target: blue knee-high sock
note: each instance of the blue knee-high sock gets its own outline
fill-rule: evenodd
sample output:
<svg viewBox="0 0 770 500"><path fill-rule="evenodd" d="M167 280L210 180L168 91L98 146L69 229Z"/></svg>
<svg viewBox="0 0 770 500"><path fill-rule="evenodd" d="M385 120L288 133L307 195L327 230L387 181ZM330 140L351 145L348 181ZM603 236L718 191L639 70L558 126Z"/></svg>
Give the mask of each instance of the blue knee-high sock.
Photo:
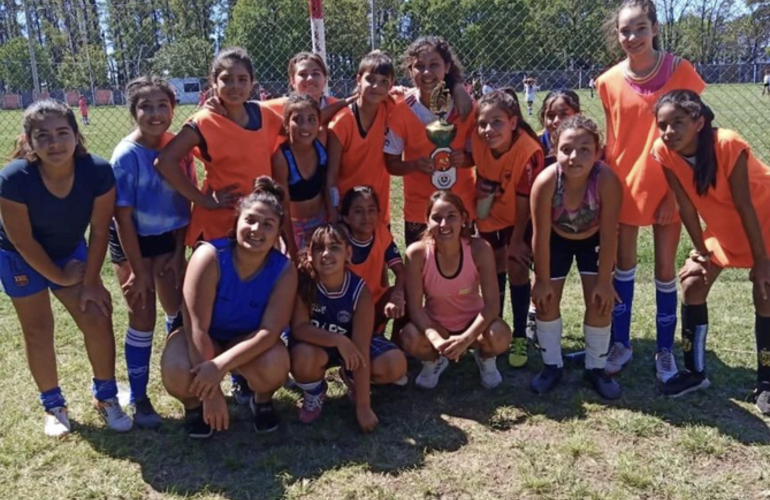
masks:
<svg viewBox="0 0 770 500"><path fill-rule="evenodd" d="M117 385L115 379L103 380L92 378L92 393L96 400L103 401L117 397Z"/></svg>
<svg viewBox="0 0 770 500"><path fill-rule="evenodd" d="M677 320L677 288L675 279L668 282L663 282L655 279L656 291L656 301L657 311L656 316L657 348L658 352L671 351L673 347Z"/></svg>
<svg viewBox="0 0 770 500"><path fill-rule="evenodd" d="M506 292L507 276L508 275L504 272L497 274L497 279L499 294L499 301L500 309L499 316L502 318L504 315L505 298Z"/></svg>
<svg viewBox="0 0 770 500"><path fill-rule="evenodd" d="M626 347L630 347L630 328L634 291L635 276L636 268L626 270L616 269L613 281L613 284L621 302L615 305L612 314L612 334L613 342L622 342Z"/></svg>
<svg viewBox="0 0 770 500"><path fill-rule="evenodd" d="M169 334L178 328L182 326L182 315L180 311L176 311L178 312L174 314L166 314L165 323L166 333Z"/></svg>
<svg viewBox="0 0 770 500"><path fill-rule="evenodd" d="M51 410L54 408L66 406L66 402L64 397L59 386L53 388L39 394L39 401L43 406L46 411Z"/></svg>
<svg viewBox="0 0 770 500"><path fill-rule="evenodd" d="M513 318L513 338L526 338L526 334L527 318L530 305L531 287L530 282L522 285L510 285L511 293L511 299Z"/></svg>
<svg viewBox="0 0 770 500"><path fill-rule="evenodd" d="M127 366L129 383L131 392L130 401L133 402L146 396L146 391L149 379L149 366L151 357L153 338L153 331L143 332L129 327L126 334L125 341L125 357Z"/></svg>

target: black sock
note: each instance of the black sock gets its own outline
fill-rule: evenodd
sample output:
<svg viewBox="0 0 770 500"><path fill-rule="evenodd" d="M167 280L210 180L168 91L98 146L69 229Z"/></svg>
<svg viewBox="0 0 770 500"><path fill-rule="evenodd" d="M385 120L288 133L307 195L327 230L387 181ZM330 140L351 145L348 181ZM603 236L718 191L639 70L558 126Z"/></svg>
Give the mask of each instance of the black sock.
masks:
<svg viewBox="0 0 770 500"><path fill-rule="evenodd" d="M499 315L501 319L504 315L504 310L506 290L507 275L504 271L503 273L497 273L497 278L499 294L499 300L500 310Z"/></svg>
<svg viewBox="0 0 770 500"><path fill-rule="evenodd" d="M770 389L770 317L763 317L755 314L755 333L757 352L757 387L764 386Z"/></svg>
<svg viewBox="0 0 770 500"><path fill-rule="evenodd" d="M531 287L530 282L522 285L510 285L512 310L513 316L513 338L526 338L526 331L527 317L529 308L531 292Z"/></svg>
<svg viewBox="0 0 770 500"><path fill-rule="evenodd" d="M687 305L683 304L681 308L682 326L682 344L685 366L688 370L694 373L700 373L705 371L705 346L708 329L708 309L706 303L699 305Z"/></svg>

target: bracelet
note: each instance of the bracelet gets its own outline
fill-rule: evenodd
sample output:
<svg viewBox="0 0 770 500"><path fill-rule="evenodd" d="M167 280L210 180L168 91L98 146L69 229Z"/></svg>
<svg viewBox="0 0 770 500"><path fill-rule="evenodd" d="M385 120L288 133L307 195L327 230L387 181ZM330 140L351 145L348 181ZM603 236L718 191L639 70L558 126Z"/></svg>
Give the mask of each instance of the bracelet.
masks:
<svg viewBox="0 0 770 500"><path fill-rule="evenodd" d="M704 254L694 248L689 254L689 259L697 263L704 264L709 262L714 252L709 251Z"/></svg>

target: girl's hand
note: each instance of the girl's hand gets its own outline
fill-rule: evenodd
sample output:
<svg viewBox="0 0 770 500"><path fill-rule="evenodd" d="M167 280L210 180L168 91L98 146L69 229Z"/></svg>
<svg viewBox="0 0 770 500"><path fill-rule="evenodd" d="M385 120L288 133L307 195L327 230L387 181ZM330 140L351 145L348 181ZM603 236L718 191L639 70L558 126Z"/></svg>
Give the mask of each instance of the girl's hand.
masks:
<svg viewBox="0 0 770 500"><path fill-rule="evenodd" d="M444 348L440 353L445 357L451 361L458 362L463 353L465 353L470 346L475 338L466 334L450 336L447 343Z"/></svg>
<svg viewBox="0 0 770 500"><path fill-rule="evenodd" d="M347 106L348 106L356 102L360 95L359 91L357 89L355 92L346 98L344 100Z"/></svg>
<svg viewBox="0 0 770 500"><path fill-rule="evenodd" d="M370 406L365 408L357 407L356 410L356 414L357 420L362 431L367 433L373 431L379 423L376 415L373 411Z"/></svg>
<svg viewBox="0 0 770 500"><path fill-rule="evenodd" d="M656 224L661 225L667 225L674 222L677 211L676 201L673 193L669 191L659 205L655 213L656 220Z"/></svg>
<svg viewBox="0 0 770 500"><path fill-rule="evenodd" d="M88 302L93 302L97 307L105 316L110 317L112 312L111 296L100 281L97 285L83 285L80 295L80 306L81 312L85 312Z"/></svg>
<svg viewBox="0 0 770 500"><path fill-rule="evenodd" d="M755 264L750 273L750 279L758 289L761 296L764 301L767 301L770 296L770 257L765 257L762 261L755 263Z"/></svg>
<svg viewBox="0 0 770 500"><path fill-rule="evenodd" d="M536 278L531 294L532 299L538 311L545 313L547 313L548 308L555 297L555 293L550 280L546 281L541 279L539 280Z"/></svg>
<svg viewBox="0 0 770 500"><path fill-rule="evenodd" d="M689 258L688 258L678 273L678 276L681 282L690 277L698 277L703 278L704 284L708 284L708 262L702 263Z"/></svg>
<svg viewBox="0 0 770 500"><path fill-rule="evenodd" d="M464 166L466 158L466 153L462 150L452 150L449 156L449 168L461 168Z"/></svg>
<svg viewBox="0 0 770 500"><path fill-rule="evenodd" d="M390 89L389 94L395 96L404 96L410 88L403 86L399 85L395 85Z"/></svg>
<svg viewBox="0 0 770 500"><path fill-rule="evenodd" d="M385 316L390 319L395 319L403 317L405 310L405 300L403 290L394 290L391 294L390 299L385 306Z"/></svg>
<svg viewBox="0 0 770 500"><path fill-rule="evenodd" d="M222 390L217 390L215 395L210 399L203 401L203 420L215 431L223 431L229 429L229 414L226 401L221 391Z"/></svg>
<svg viewBox="0 0 770 500"><path fill-rule="evenodd" d="M206 198L206 201L203 206L206 210L229 209L233 208L242 195L237 191L238 185L230 185L218 190L214 190L209 186L205 194Z"/></svg>
<svg viewBox="0 0 770 500"><path fill-rule="evenodd" d="M221 371L213 361L209 360L196 365L189 372L195 376L190 387L190 391L194 394L202 401L211 400L220 389L220 385L223 375Z"/></svg>
<svg viewBox="0 0 770 500"><path fill-rule="evenodd" d="M154 290L154 281L150 272L144 271L133 271L122 287L123 294L126 298L128 303L133 306L139 304L143 310L146 306L150 295Z"/></svg>
<svg viewBox="0 0 770 500"><path fill-rule="evenodd" d="M442 354L444 350L449 343L449 339L442 337L438 331L429 328L426 332L426 337L436 351Z"/></svg>
<svg viewBox="0 0 770 500"><path fill-rule="evenodd" d="M616 302L621 302L619 297L612 283L597 283L591 294L591 301L596 303L598 306L600 314L604 316L609 315L613 309Z"/></svg>
<svg viewBox="0 0 770 500"><path fill-rule="evenodd" d="M72 286L82 282L85 276L85 271L86 267L84 262L77 260L71 260L66 264L62 270L61 277L57 282L58 285L65 287Z"/></svg>
<svg viewBox="0 0 770 500"><path fill-rule="evenodd" d="M516 239L517 240L511 240L508 247L507 258L512 261L526 267L530 266L532 259L532 251L525 241Z"/></svg>
<svg viewBox="0 0 770 500"><path fill-rule="evenodd" d="M218 96L212 96L207 99L204 104L203 108L209 111L222 116L227 116L227 111L222 104Z"/></svg>
<svg viewBox="0 0 770 500"><path fill-rule="evenodd" d="M163 277L170 273L174 278L175 289L180 289L183 281L185 269L185 261L183 253L172 252L165 260L162 264L159 275Z"/></svg>
<svg viewBox="0 0 770 500"><path fill-rule="evenodd" d="M338 350L343 359L347 370L352 372L365 365L365 363L362 354L352 341L346 337L341 335L341 340L337 347Z"/></svg>
<svg viewBox="0 0 770 500"><path fill-rule="evenodd" d="M428 175L432 175L435 169L434 161L430 158L426 157L423 157L413 161L414 167L416 171Z"/></svg>

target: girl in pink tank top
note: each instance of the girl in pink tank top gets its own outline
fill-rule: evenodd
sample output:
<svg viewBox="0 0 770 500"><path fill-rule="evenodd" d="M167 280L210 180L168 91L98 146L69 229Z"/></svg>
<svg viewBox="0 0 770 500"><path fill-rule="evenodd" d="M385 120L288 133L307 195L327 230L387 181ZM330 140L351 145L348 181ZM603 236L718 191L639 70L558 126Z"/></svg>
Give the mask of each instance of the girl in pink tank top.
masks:
<svg viewBox="0 0 770 500"><path fill-rule="evenodd" d="M421 240L410 245L406 253L406 283L407 305L410 321L397 336L398 342L404 351L422 361L423 367L415 382L419 387L430 389L435 387L441 374L451 361L457 361L471 347L480 371L482 386L493 389L503 381L496 365L496 356L507 350L512 336L510 328L501 320L494 254L489 244L481 239L470 236L468 213L460 197L449 191L437 191L429 199L427 214L428 226Z"/></svg>

